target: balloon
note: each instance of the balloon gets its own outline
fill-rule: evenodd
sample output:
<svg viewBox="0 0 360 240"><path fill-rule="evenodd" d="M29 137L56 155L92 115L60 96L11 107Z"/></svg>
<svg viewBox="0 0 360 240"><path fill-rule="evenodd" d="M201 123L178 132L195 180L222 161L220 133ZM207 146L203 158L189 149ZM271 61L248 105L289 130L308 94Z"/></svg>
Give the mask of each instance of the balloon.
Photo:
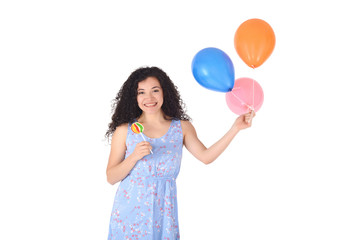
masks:
<svg viewBox="0 0 360 240"><path fill-rule="evenodd" d="M263 103L264 97L263 91L260 85L254 80L250 78L240 78L235 80L234 87L231 92L226 93L226 102L231 111L238 115L241 115L250 112L253 107L256 113L261 107Z"/></svg>
<svg viewBox="0 0 360 240"><path fill-rule="evenodd" d="M198 52L193 59L192 64L192 72L194 77L199 84L208 89L221 92L229 92L233 88L235 79L234 68L233 64L231 60L226 53L219 49L215 48L205 48Z"/></svg>
<svg viewBox="0 0 360 240"><path fill-rule="evenodd" d="M234 42L236 51L242 60L249 66L253 68L257 68L265 62L271 54L274 48L275 44L275 35L273 30L270 25L266 22L260 19L251 19L242 23L238 28L235 34Z"/></svg>

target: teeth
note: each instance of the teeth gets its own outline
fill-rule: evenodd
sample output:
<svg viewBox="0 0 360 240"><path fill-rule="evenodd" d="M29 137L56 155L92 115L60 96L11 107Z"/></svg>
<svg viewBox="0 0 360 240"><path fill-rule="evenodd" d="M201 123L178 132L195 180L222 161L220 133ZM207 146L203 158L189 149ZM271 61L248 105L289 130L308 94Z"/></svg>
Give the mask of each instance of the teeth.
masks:
<svg viewBox="0 0 360 240"><path fill-rule="evenodd" d="M157 105L155 104L157 103L153 103L151 104L144 104L145 106L150 107Z"/></svg>

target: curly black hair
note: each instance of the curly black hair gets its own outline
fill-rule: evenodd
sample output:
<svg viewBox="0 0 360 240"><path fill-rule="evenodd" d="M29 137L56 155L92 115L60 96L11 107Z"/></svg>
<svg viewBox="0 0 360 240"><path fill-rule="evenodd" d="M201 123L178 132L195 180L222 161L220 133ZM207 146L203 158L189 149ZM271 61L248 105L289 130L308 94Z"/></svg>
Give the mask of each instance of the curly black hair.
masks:
<svg viewBox="0 0 360 240"><path fill-rule="evenodd" d="M177 88L167 74L161 69L157 67L140 67L130 74L129 78L123 84L112 104L112 122L108 124L108 129L105 136L108 140L111 137L117 127L124 123L131 123L141 115L142 111L139 107L137 101L137 93L138 83L149 77L155 77L159 81L163 91L163 104L161 108L165 115L165 117L169 117L169 120L185 120L189 121L192 119L185 113L185 105L181 98Z"/></svg>

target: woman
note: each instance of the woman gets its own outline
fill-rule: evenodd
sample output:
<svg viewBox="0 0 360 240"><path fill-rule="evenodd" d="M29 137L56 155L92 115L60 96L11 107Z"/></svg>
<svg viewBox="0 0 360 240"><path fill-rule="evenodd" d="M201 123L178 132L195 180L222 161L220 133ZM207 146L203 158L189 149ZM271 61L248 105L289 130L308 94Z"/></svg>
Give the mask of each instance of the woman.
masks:
<svg viewBox="0 0 360 240"><path fill-rule="evenodd" d="M166 73L156 67L146 67L135 70L123 85L114 101L114 113L106 137L112 137L110 155L106 173L108 182L114 184L121 181L117 190L111 215L108 239L150 239L154 240L163 239L171 240L180 239L177 210L176 179L180 169L183 145L198 159L206 164L213 162L226 148L240 130L250 127L253 113L249 113L237 118L228 132L218 141L207 149L198 138L195 130L183 108L183 103L177 89ZM133 122L139 122L144 126L143 137L131 131L130 127Z"/></svg>

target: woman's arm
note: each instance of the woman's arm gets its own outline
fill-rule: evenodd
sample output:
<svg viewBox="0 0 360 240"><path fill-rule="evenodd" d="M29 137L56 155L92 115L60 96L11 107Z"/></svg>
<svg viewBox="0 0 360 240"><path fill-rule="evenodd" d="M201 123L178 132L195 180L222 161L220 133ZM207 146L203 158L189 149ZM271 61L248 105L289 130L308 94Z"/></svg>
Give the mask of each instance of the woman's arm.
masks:
<svg viewBox="0 0 360 240"><path fill-rule="evenodd" d="M130 172L133 168L139 159L140 160L144 156L150 154L151 145L147 142L141 142L137 144L133 153L129 155L126 159L124 159L126 150L127 123L117 127L112 137L111 147L110 154L106 171L107 177L107 181L112 185L118 182L123 180Z"/></svg>
<svg viewBox="0 0 360 240"><path fill-rule="evenodd" d="M188 151L192 154L203 163L208 164L216 160L219 155L227 148L230 143L240 130L250 127L252 118L254 115L254 113L249 113L238 117L235 121L233 125L227 133L219 140L214 144L208 148L205 147L202 142L198 139L195 128L193 126L189 121L182 121L182 125L184 137L184 144Z"/></svg>

